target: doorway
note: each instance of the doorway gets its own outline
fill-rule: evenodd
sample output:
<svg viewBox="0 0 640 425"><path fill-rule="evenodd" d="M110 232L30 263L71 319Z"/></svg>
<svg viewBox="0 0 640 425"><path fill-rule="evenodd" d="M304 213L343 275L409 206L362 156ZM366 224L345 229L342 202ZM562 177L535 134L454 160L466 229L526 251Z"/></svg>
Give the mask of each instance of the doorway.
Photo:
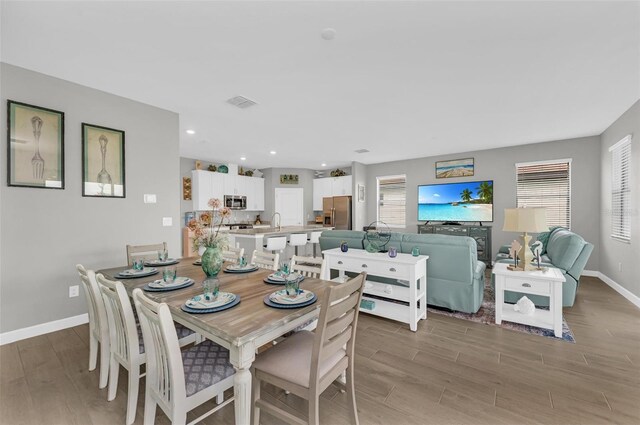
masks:
<svg viewBox="0 0 640 425"><path fill-rule="evenodd" d="M302 188L275 188L275 212L280 214L281 218L281 226L302 226L304 221L304 193Z"/></svg>

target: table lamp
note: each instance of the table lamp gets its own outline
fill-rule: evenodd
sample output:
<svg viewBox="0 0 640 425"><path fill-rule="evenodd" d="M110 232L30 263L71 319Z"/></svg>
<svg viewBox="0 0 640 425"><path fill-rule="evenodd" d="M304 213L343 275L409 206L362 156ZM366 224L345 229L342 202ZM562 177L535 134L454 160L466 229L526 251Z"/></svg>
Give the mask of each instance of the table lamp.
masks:
<svg viewBox="0 0 640 425"><path fill-rule="evenodd" d="M536 268L530 263L533 259L533 254L529 246L531 238L527 233L539 233L547 230L546 217L546 208L506 208L503 231L512 232L518 232L522 233L522 245L517 255L519 261L518 270L533 270Z"/></svg>

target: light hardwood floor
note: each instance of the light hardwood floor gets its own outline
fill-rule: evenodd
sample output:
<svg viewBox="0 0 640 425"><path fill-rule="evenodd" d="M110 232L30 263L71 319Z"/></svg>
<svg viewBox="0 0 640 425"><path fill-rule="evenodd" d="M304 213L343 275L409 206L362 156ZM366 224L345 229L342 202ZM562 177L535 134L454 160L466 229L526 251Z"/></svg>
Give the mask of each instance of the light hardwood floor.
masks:
<svg viewBox="0 0 640 425"><path fill-rule="evenodd" d="M406 325L361 314L357 338L356 385L359 415L361 424L585 424L640 423L640 310L595 278L583 277L575 306L563 312L576 337L576 344L525 334L429 313L429 320L421 322L418 333L410 332ZM88 372L88 327L84 325L0 347L0 424L124 424L126 408L126 379L121 378L118 396L113 402L106 402L106 390L98 390L98 370ZM321 397L321 423L338 425L347 423L346 396L331 386ZM306 412L305 401L268 387L263 390L274 401ZM233 406L228 406L205 420L202 424L233 424ZM144 397L142 388L136 424L142 423ZM169 421L158 408L157 424L165 424ZM278 424L277 420L264 414L262 424Z"/></svg>

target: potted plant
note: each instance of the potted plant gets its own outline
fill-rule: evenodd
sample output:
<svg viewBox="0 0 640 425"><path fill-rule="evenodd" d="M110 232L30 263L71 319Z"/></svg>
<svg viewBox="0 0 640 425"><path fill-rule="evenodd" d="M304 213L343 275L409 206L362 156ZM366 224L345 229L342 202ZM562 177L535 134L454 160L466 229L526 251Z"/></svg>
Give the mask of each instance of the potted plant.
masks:
<svg viewBox="0 0 640 425"><path fill-rule="evenodd" d="M222 268L223 261L222 251L228 247L228 239L226 235L220 233L220 229L224 222L230 218L231 214L231 209L222 206L221 200L212 197L207 204L212 210L203 213L196 219L190 220L188 227L194 233L193 242L193 247L196 252L203 246L205 249L201 261L202 268L207 277L216 277Z"/></svg>

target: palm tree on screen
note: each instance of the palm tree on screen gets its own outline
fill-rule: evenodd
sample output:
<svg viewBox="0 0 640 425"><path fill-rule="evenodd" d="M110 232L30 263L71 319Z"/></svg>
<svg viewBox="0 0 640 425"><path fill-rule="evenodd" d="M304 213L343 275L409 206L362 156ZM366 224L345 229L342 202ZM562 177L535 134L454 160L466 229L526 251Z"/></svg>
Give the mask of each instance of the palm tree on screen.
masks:
<svg viewBox="0 0 640 425"><path fill-rule="evenodd" d="M468 189L464 189L461 193L460 195L462 200L465 202L469 202L472 198L472 192Z"/></svg>
<svg viewBox="0 0 640 425"><path fill-rule="evenodd" d="M479 186L476 190L477 190L477 195L487 203L492 203L493 197L493 189L492 185L488 182L481 182Z"/></svg>

